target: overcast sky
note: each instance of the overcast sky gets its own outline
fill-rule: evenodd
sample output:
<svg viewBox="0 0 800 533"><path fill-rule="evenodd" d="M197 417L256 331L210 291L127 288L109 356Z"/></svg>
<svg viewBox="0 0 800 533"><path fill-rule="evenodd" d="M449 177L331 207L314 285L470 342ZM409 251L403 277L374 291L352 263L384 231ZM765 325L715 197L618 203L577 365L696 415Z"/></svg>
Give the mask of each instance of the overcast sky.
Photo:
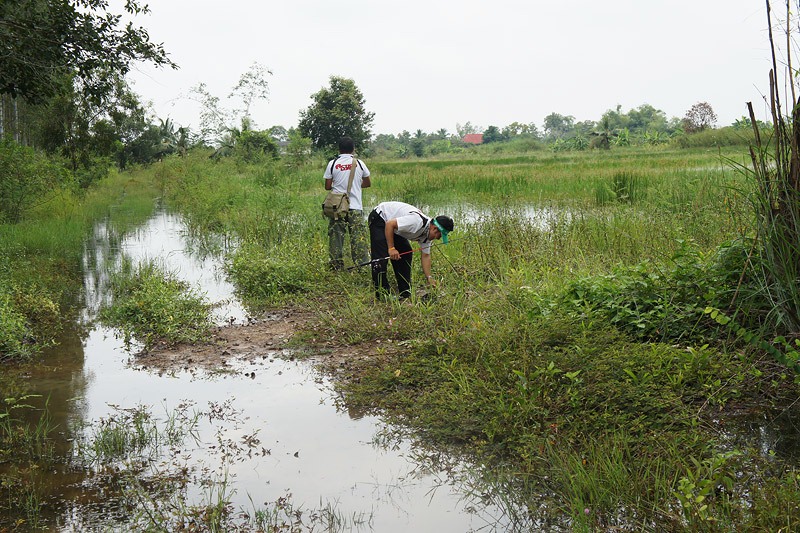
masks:
<svg viewBox="0 0 800 533"><path fill-rule="evenodd" d="M746 114L746 102L752 101L759 119L769 120L762 100L768 89L769 53L765 2L761 0L414 0L396 1L256 0L146 0L152 12L134 20L147 29L153 42L163 43L179 71L141 66L130 77L135 91L154 105L157 117L195 128L199 122L199 106L186 98L190 88L202 82L230 108L235 104L224 100L254 61L271 70L269 99L254 106L251 114L259 130L275 125L296 127L300 112L312 104L311 95L329 84L330 75L352 78L365 97L367 110L375 113L372 133L433 132L443 128L454 134L457 124L503 127L515 121L535 124L541 129L544 117L552 113L573 116L576 121L599 120L604 112L619 105L624 113L645 103L681 119L693 104L707 101L718 115L718 126L727 125Z"/></svg>

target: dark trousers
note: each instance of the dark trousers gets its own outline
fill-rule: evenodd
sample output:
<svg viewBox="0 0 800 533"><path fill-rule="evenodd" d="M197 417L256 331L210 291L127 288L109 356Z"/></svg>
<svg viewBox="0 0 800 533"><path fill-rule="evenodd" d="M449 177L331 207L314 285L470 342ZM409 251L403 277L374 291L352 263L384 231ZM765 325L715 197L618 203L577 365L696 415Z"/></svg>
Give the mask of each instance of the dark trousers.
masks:
<svg viewBox="0 0 800 533"><path fill-rule="evenodd" d="M385 298L391 291L388 278L387 269L388 245L385 235L385 220L373 209L368 218L370 236L371 260L381 259L372 263L372 278L377 298ZM409 241L404 237L394 234L394 246L401 255L400 259L391 261L397 284L400 298L409 298L411 294L412 249Z"/></svg>

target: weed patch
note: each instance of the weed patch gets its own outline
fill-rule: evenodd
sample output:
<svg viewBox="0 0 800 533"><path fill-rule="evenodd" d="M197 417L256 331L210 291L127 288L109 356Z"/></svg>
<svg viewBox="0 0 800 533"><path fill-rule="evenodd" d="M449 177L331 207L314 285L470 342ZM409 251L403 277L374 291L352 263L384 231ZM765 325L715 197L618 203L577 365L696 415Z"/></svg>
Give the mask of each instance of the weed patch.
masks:
<svg viewBox="0 0 800 533"><path fill-rule="evenodd" d="M208 339L211 326L210 307L203 297L175 277L164 272L152 262L146 262L134 268L129 262L125 262L120 273L116 274L112 282L113 302L100 311L100 320L106 325L121 330L126 343L130 343L134 338L143 344L144 349L148 349L158 342L173 344L184 342L202 342Z"/></svg>

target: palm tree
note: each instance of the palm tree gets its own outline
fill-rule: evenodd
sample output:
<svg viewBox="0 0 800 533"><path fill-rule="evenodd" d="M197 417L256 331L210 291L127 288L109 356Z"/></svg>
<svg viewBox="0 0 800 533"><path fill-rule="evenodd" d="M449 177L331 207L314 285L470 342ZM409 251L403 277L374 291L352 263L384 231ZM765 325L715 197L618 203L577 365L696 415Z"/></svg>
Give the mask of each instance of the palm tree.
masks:
<svg viewBox="0 0 800 533"><path fill-rule="evenodd" d="M590 134L596 138L592 144L595 147L607 150L610 149L612 137L616 136L611 125L611 122L608 115L604 115L599 123L600 127L600 132L593 132Z"/></svg>

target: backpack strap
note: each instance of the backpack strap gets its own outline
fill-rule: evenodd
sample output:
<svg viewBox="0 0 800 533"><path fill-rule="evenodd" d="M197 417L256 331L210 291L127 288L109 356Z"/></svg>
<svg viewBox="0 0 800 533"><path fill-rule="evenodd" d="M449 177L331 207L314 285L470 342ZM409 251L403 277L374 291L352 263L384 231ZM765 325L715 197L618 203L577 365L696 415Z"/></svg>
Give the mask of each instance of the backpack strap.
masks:
<svg viewBox="0 0 800 533"><path fill-rule="evenodd" d="M339 154L329 162L330 166L331 178L333 178L333 174L334 168L336 162L341 156L341 154Z"/></svg>
<svg viewBox="0 0 800 533"><path fill-rule="evenodd" d="M422 213L418 211L417 211L412 212L418 215L419 215L422 220L422 229L419 235L418 235L412 240L416 240L420 238L427 232L429 223L429 219L426 218Z"/></svg>

